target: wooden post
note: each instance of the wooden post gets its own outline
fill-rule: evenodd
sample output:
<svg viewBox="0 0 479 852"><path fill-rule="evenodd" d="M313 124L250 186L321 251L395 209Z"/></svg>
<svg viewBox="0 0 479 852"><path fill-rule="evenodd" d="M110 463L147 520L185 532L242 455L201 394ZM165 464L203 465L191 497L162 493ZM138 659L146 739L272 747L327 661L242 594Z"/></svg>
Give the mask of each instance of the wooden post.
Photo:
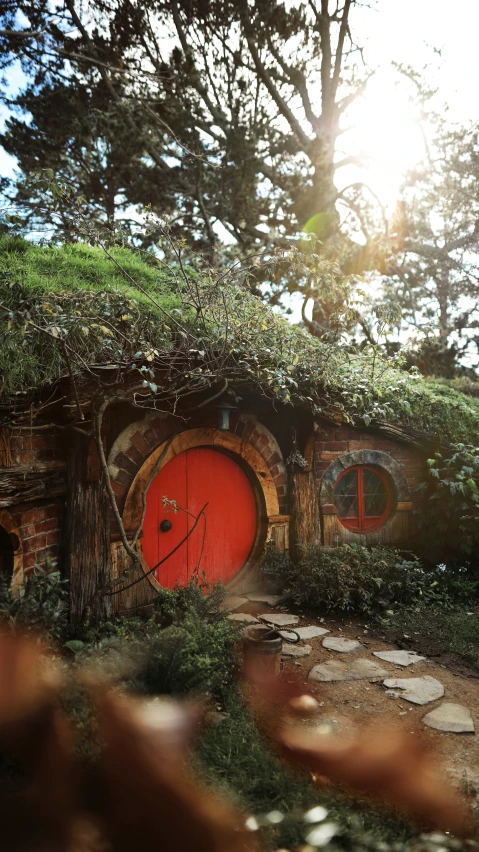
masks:
<svg viewBox="0 0 479 852"><path fill-rule="evenodd" d="M94 598L96 591L110 583L112 576L109 503L95 441L74 431L72 437L68 465L68 489L64 544L65 562L70 582L70 618L75 623L81 621L85 608L95 601L91 614L93 618L107 618L113 615L113 597Z"/></svg>
<svg viewBox="0 0 479 852"><path fill-rule="evenodd" d="M306 443L305 458L308 463L303 469L293 464L290 478L291 490L290 553L293 560L300 560L303 545L304 546L321 544L321 536L319 506L319 497L314 479L313 468L313 438Z"/></svg>

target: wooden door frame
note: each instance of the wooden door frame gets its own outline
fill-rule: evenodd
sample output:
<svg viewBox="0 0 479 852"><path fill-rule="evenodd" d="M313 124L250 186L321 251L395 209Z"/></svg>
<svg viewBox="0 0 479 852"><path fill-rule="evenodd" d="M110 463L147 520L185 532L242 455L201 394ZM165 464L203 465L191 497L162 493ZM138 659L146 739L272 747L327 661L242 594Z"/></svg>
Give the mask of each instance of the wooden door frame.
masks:
<svg viewBox="0 0 479 852"><path fill-rule="evenodd" d="M258 522L255 540L247 562L227 585L228 589L237 591L247 588L256 577L256 570L261 553L274 525L278 523L279 511L279 502L274 479L264 459L253 446L234 433L211 428L196 428L176 434L170 441L165 441L154 450L139 469L127 493L122 518L125 529L133 534L140 522L143 506L142 495L150 480L170 461L180 453L192 448L205 447L213 448L229 455L241 466L251 483L257 504ZM162 588L152 573L146 578L156 590ZM139 544L143 570L148 571L148 567L141 551L141 538Z"/></svg>

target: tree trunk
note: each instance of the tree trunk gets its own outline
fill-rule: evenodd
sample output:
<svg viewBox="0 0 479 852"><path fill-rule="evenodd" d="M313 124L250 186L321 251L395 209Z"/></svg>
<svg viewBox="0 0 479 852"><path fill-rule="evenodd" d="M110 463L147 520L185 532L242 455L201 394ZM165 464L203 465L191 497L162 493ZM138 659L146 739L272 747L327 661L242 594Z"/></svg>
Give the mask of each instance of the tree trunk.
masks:
<svg viewBox="0 0 479 852"><path fill-rule="evenodd" d="M68 467L68 488L65 543L65 562L70 582L70 618L75 623L80 622L86 608L94 603L91 614L93 618L107 618L113 614L113 597L94 598L96 591L109 583L112 577L109 506L102 473L94 440L75 432L72 438Z"/></svg>
<svg viewBox="0 0 479 852"><path fill-rule="evenodd" d="M301 558L303 547L311 545L317 545L321 543L321 535L319 509L319 496L314 478L312 461L313 449L313 442L309 441L305 453L305 457L308 462L308 466L302 470L295 466L291 475L290 553L293 560L297 560Z"/></svg>

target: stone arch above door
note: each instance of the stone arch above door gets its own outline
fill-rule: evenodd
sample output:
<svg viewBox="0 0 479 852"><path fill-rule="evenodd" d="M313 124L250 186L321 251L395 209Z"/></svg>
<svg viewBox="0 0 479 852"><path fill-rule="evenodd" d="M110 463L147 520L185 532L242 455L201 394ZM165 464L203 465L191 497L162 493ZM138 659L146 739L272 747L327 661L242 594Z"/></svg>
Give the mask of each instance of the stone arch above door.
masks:
<svg viewBox="0 0 479 852"><path fill-rule="evenodd" d="M199 431L198 429L184 430L178 426L178 419L170 416L160 416L156 413L146 415L144 419L131 424L118 435L109 453L108 462L110 476L118 507L121 513L124 508L127 495L140 469L155 450L166 441L176 436ZM287 511L286 469L279 445L274 437L265 426L257 421L256 416L243 414L239 417L233 432L204 427L200 429L207 443L213 434L221 435L226 448L240 455L255 450L259 458L257 465L265 475L261 479L268 478L273 482L277 500L277 511L270 514L285 515Z"/></svg>
<svg viewBox="0 0 479 852"><path fill-rule="evenodd" d="M342 472L348 468L358 465L368 465L380 467L388 473L394 485L397 502L409 501L409 489L404 471L400 464L388 453L377 450L363 449L341 454L332 462L324 473L321 481L320 500L321 506L333 504L333 492L335 483Z"/></svg>

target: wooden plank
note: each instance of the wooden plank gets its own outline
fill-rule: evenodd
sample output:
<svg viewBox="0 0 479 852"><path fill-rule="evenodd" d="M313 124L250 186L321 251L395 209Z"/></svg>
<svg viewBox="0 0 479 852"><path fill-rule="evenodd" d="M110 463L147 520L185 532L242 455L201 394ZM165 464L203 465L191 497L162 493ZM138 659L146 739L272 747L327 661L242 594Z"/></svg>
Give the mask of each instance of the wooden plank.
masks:
<svg viewBox="0 0 479 852"><path fill-rule="evenodd" d="M91 607L94 618L109 618L113 613L113 604L112 597L96 597L95 593L108 585L112 578L111 563L109 505L102 474L97 482L88 481L88 437L75 433L70 448L68 470L68 496L65 529L65 563L69 579L70 607L70 617L73 622L79 622L84 615L86 607Z"/></svg>
<svg viewBox="0 0 479 852"><path fill-rule="evenodd" d="M300 558L303 547L318 544L321 540L318 491L315 484L312 470L292 472L290 480L291 486L291 524L290 528L291 542L291 550L293 558Z"/></svg>
<svg viewBox="0 0 479 852"><path fill-rule="evenodd" d="M33 465L17 465L13 467L0 468L0 509L35 499L42 499L60 496L66 493L66 464L62 462L46 462Z"/></svg>
<svg viewBox="0 0 479 852"><path fill-rule="evenodd" d="M385 524L378 529L366 534L358 533L345 528L335 513L323 515L323 544L327 547L332 547L348 543L354 543L367 546L380 544L385 545L410 545L413 529L411 511L400 511L394 513Z"/></svg>

